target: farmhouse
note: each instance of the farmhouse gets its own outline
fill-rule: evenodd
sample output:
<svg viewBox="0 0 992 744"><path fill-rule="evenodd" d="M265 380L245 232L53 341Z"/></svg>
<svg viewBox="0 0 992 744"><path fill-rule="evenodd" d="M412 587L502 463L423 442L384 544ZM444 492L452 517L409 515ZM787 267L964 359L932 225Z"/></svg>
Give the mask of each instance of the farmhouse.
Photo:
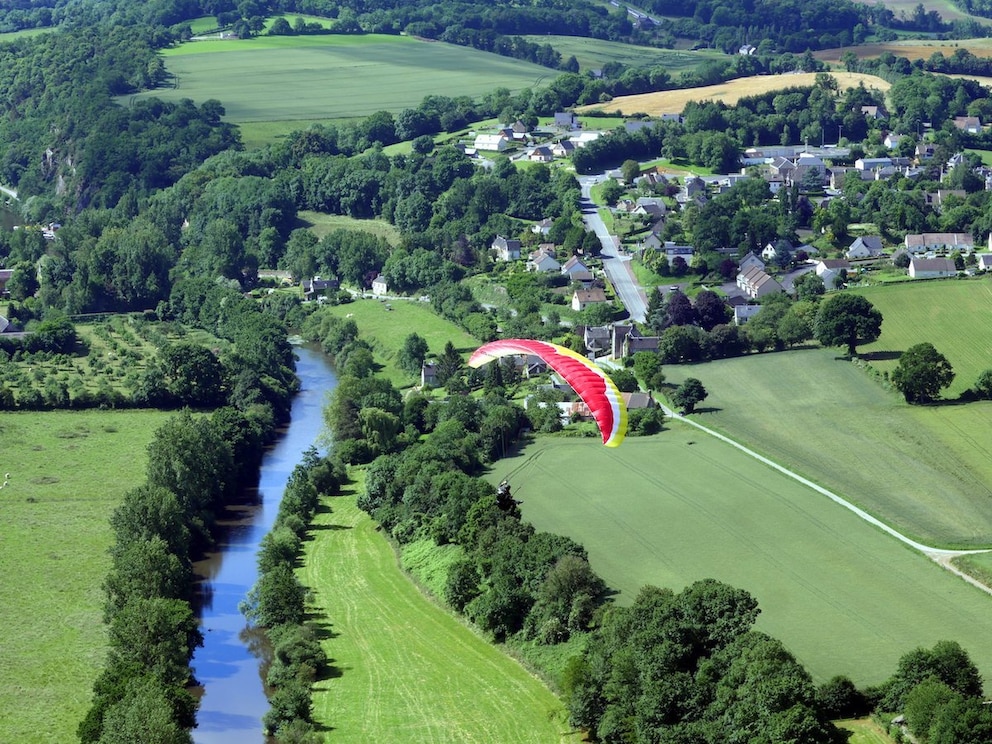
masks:
<svg viewBox="0 0 992 744"><path fill-rule="evenodd" d="M340 283L335 279L322 279L319 275L309 279L304 280L301 284L304 300L309 301L315 300L319 298L339 289Z"/></svg>
<svg viewBox="0 0 992 744"><path fill-rule="evenodd" d="M956 128L970 134L979 134L982 130L982 125L979 117L971 116L957 116L953 119L953 123Z"/></svg>
<svg viewBox="0 0 992 744"><path fill-rule="evenodd" d="M581 311L593 304L602 304L607 302L607 298L603 289L597 288L590 288L588 289L577 289L573 294L571 305L572 309L576 311Z"/></svg>
<svg viewBox="0 0 992 744"><path fill-rule="evenodd" d="M992 254L979 254L977 257L978 260L977 269L983 271L987 271L992 270Z"/></svg>
<svg viewBox="0 0 992 744"><path fill-rule="evenodd" d="M639 351L645 351L658 352L660 337L656 336L643 336L635 326L627 324L615 324L612 328L612 358L619 359L628 357Z"/></svg>
<svg viewBox="0 0 992 744"><path fill-rule="evenodd" d="M570 129L579 128L581 125L578 116L572 112L555 112L553 122L555 127L570 128Z"/></svg>
<svg viewBox="0 0 992 744"><path fill-rule="evenodd" d="M909 276L918 279L949 277L957 276L957 271L953 260L946 258L923 258L915 257L911 259L909 270Z"/></svg>
<svg viewBox="0 0 992 744"><path fill-rule="evenodd" d="M528 160L534 162L549 163L553 161L554 157L552 150L549 146L539 146L532 149L528 155Z"/></svg>
<svg viewBox="0 0 992 744"><path fill-rule="evenodd" d="M572 155L576 148L575 143L570 140L563 140L552 145L552 153L554 157L567 157Z"/></svg>
<svg viewBox="0 0 992 744"><path fill-rule="evenodd" d="M388 294L388 283L385 277L380 274L373 279L371 286L371 291L374 296L383 296Z"/></svg>

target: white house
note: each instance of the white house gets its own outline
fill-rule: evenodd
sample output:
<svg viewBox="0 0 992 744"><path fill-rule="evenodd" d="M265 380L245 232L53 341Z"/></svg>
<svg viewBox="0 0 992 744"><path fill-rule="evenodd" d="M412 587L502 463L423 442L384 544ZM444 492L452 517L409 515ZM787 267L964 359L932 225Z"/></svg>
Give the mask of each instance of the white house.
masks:
<svg viewBox="0 0 992 744"><path fill-rule="evenodd" d="M605 291L600 288L592 288L588 289L577 289L573 294L571 305L572 309L576 311L580 311L594 304L602 304L607 302Z"/></svg>
<svg viewBox="0 0 992 744"><path fill-rule="evenodd" d="M753 267L757 267L764 271L765 267L765 263L752 252L750 252L743 258L742 258L739 264L739 271L742 273Z"/></svg>
<svg viewBox="0 0 992 744"><path fill-rule="evenodd" d="M849 259L855 259L874 258L883 255L883 245L880 236L859 236L849 247L845 255Z"/></svg>
<svg viewBox="0 0 992 744"><path fill-rule="evenodd" d="M822 259L816 262L815 274L823 280L824 286L828 289L835 289L841 276L841 272L850 270L851 265L847 260L841 259Z"/></svg>
<svg viewBox="0 0 992 744"><path fill-rule="evenodd" d="M971 252L974 248L974 240L971 234L965 233L924 233L920 234L906 234L904 244L909 253L925 253L929 251L952 251L956 250L966 253Z"/></svg>
<svg viewBox="0 0 992 744"><path fill-rule="evenodd" d="M953 260L946 258L923 258L915 257L911 259L909 270L909 276L916 279L922 279L948 277L953 277L957 275L957 271Z"/></svg>
<svg viewBox="0 0 992 744"><path fill-rule="evenodd" d="M496 254L498 260L506 261L517 260L521 258L521 240L510 239L497 235L490 247Z"/></svg>
<svg viewBox="0 0 992 744"><path fill-rule="evenodd" d="M992 270L992 254L979 254L977 257L978 262L977 269L983 271L987 271Z"/></svg>
<svg viewBox="0 0 992 744"><path fill-rule="evenodd" d="M505 133L501 133L497 134L483 134L477 135L474 141L474 148L478 151L494 151L501 152L508 148L513 140L506 137Z"/></svg>
<svg viewBox="0 0 992 744"><path fill-rule="evenodd" d="M753 267L744 272L739 273L736 281L737 285L748 297L755 299L774 292L779 292L783 291L782 285L762 269Z"/></svg>
<svg viewBox="0 0 992 744"><path fill-rule="evenodd" d="M541 249L530 254L530 256L526 266L528 270L543 273L560 271L561 265L554 257L545 250Z"/></svg>
<svg viewBox="0 0 992 744"><path fill-rule="evenodd" d="M388 295L388 283L385 277L380 274L371 282L371 291L373 295L378 296Z"/></svg>

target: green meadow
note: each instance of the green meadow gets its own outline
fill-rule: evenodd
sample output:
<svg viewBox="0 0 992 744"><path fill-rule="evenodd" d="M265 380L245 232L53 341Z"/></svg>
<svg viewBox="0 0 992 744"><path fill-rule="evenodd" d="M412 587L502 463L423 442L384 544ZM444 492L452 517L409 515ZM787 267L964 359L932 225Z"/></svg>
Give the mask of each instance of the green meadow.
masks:
<svg viewBox="0 0 992 744"><path fill-rule="evenodd" d="M582 37L554 35L531 35L522 37L532 43L541 44L548 43L566 59L574 55L582 71L601 68L609 62L619 63L629 67L647 67L662 66L668 69L673 78L682 71L691 71L707 61L726 60L728 55L716 50L688 51L656 48Z"/></svg>
<svg viewBox="0 0 992 744"><path fill-rule="evenodd" d="M405 340L411 333L416 332L427 341L429 349L428 357L440 355L449 340L466 356L481 344L478 340L451 322L435 314L428 304L413 300L358 299L354 302L332 307L324 310L338 316L352 318L358 326L361 338L372 345L375 360L385 367L380 373L398 387L410 387L415 381L413 377L396 366L395 359Z"/></svg>
<svg viewBox="0 0 992 744"><path fill-rule="evenodd" d="M491 480L509 479L526 519L538 529L568 535L586 546L592 566L619 595L615 601L629 603L640 587L648 584L679 589L696 580L711 577L749 591L760 603L759 629L781 639L819 682L844 673L859 685L878 684L893 673L901 654L946 638L960 642L980 668L988 688L992 686L992 648L985 641L992 632L992 598L821 495L737 450L684 424L675 423L654 438L628 438L619 449L606 449L594 441L545 437L492 467Z"/></svg>
<svg viewBox="0 0 992 744"><path fill-rule="evenodd" d="M395 226L383 219L366 220L353 218L343 215L336 215L304 210L297 212L297 217L303 227L310 230L317 237L321 239L331 232L337 230L349 230L371 233L385 240L393 247L399 247L401 240L400 232Z"/></svg>
<svg viewBox="0 0 992 744"><path fill-rule="evenodd" d="M981 449L992 431L992 403L931 407L908 406L897 392L888 389L859 366L841 358L837 349L811 349L749 356L697 365L665 366L667 381L675 386L687 377L700 378L709 393L696 419L843 496L901 532L926 544L977 549L992 546L992 463Z"/></svg>
<svg viewBox="0 0 992 744"><path fill-rule="evenodd" d="M400 569L394 551L369 516L357 508L353 494L325 501L329 508L316 516L312 540L307 542L302 579L312 591L315 617L325 630L323 644L335 671L330 679L316 682L314 693L314 720L330 728L334 742L451 743L484 742L519 743L578 742L581 738L569 728L564 707L544 684L463 622L427 598Z"/></svg>
<svg viewBox="0 0 992 744"><path fill-rule="evenodd" d="M166 100L192 99L198 103L217 98L225 107L227 120L234 123L258 122L281 123L279 128L269 127L269 136L277 136L317 121L353 120L384 109L395 113L416 106L429 94L480 96L502 86L514 92L547 83L555 73L540 66L460 46L389 35L264 36L248 40L211 40L188 42L162 53L174 85L144 92L126 100L156 97Z"/></svg>
<svg viewBox="0 0 992 744"><path fill-rule="evenodd" d="M898 355L914 344L930 341L950 362L956 374L954 382L943 394L948 398L954 398L972 386L981 372L992 367L992 326L987 321L992 315L992 278L984 276L968 280L927 280L869 287L852 290L868 299L883 315L882 334L876 342L859 347L857 351L881 372L892 372L898 363Z"/></svg>
<svg viewBox="0 0 992 744"><path fill-rule="evenodd" d="M9 473L9 480L0 492L0 577L0 624L8 630L0 649L0 667L5 671L0 684L0 741L24 744L76 741L76 727L90 706L93 682L102 667L106 653L102 585L110 564L107 552L111 541L109 517L125 492L144 480L147 443L169 414L153 411L128 411L37 412L5 413L0 418L0 436L3 440L2 475Z"/></svg>

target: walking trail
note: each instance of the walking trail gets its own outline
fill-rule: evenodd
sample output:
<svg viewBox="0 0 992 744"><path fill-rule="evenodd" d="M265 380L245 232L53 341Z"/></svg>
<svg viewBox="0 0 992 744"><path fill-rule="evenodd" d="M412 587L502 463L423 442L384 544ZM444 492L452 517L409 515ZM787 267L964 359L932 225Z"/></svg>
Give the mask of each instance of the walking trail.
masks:
<svg viewBox="0 0 992 744"><path fill-rule="evenodd" d="M953 565L952 559L959 556L992 552L987 549L957 550L947 550L924 545L904 535L840 496L758 453L738 442L676 412L663 404L659 403L666 416L682 421L736 448L781 473L803 484L856 514L857 516L895 538L919 551L946 569L988 594L992 594L992 589Z"/></svg>

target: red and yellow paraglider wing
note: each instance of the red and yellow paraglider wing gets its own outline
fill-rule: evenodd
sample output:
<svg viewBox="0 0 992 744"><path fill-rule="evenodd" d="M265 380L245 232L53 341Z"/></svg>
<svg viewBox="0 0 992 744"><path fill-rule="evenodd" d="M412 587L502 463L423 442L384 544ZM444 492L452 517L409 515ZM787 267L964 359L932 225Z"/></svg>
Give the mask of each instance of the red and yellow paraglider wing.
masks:
<svg viewBox="0 0 992 744"><path fill-rule="evenodd" d="M619 390L613 382L600 368L585 357L567 348L546 342L524 339L506 339L487 343L475 351L469 360L469 366L475 368L501 357L511 355L531 354L540 358L572 387L589 409L598 424L605 446L616 447L623 441L627 427L627 410Z"/></svg>

